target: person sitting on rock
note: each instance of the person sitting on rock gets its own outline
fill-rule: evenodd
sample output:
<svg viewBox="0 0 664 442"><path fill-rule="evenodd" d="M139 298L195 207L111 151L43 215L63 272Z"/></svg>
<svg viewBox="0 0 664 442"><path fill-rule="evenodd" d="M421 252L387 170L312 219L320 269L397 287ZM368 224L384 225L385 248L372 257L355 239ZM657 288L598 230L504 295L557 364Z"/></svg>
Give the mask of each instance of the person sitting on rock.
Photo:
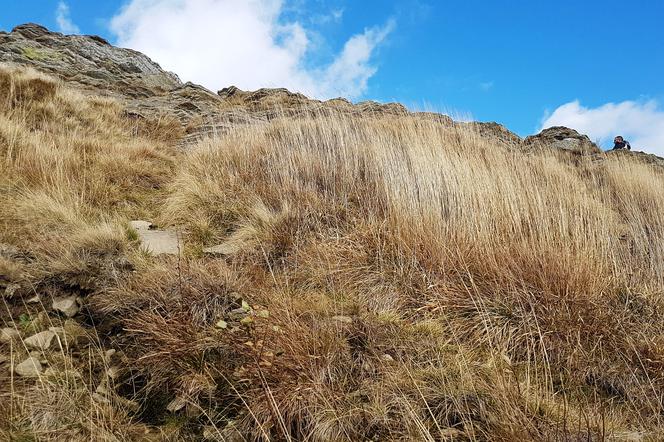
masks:
<svg viewBox="0 0 664 442"><path fill-rule="evenodd" d="M612 150L616 150L623 149L631 150L631 146L628 141L624 140L625 139L621 136L616 136L614 139L614 146Z"/></svg>

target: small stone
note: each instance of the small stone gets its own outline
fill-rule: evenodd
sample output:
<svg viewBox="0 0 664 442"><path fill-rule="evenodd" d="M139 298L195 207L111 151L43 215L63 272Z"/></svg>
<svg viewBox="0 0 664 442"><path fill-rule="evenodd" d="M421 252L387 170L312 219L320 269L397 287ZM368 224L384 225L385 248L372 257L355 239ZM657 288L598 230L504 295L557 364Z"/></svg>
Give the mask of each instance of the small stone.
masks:
<svg viewBox="0 0 664 442"><path fill-rule="evenodd" d="M63 313L66 317L70 318L77 314L80 308L79 306L80 298L73 296L54 298L52 306L53 310Z"/></svg>
<svg viewBox="0 0 664 442"><path fill-rule="evenodd" d="M110 362L115 354L116 354L116 350L114 349L108 349L110 350L106 350L104 354L104 360L109 363L111 363Z"/></svg>
<svg viewBox="0 0 664 442"><path fill-rule="evenodd" d="M379 358L383 361L386 362L393 362L394 360L392 356L388 354L384 354Z"/></svg>
<svg viewBox="0 0 664 442"><path fill-rule="evenodd" d="M170 230L146 229L144 227L136 230L140 239L142 249L150 253L155 256L167 254L174 255L178 255L182 249L182 245L179 234L177 232Z"/></svg>
<svg viewBox="0 0 664 442"><path fill-rule="evenodd" d="M332 320L339 322L348 323L352 323L353 321L354 320L350 317L348 316L338 315L332 317Z"/></svg>
<svg viewBox="0 0 664 442"><path fill-rule="evenodd" d="M29 303L40 303L41 301L41 299L39 295L36 295L30 298L25 302Z"/></svg>
<svg viewBox="0 0 664 442"><path fill-rule="evenodd" d="M251 306L244 300L242 300L242 309L246 312L250 312L251 310Z"/></svg>
<svg viewBox="0 0 664 442"><path fill-rule="evenodd" d="M47 330L42 332L35 334L23 340L27 347L34 348L40 350L45 350L49 348L56 335L52 330Z"/></svg>
<svg viewBox="0 0 664 442"><path fill-rule="evenodd" d="M37 377L42 373L43 369L41 362L36 357L30 357L14 367L14 372L19 375L25 377Z"/></svg>
<svg viewBox="0 0 664 442"><path fill-rule="evenodd" d="M186 406L187 402L184 398L178 396L170 402L167 406L167 410L171 412L175 412L180 410Z"/></svg>
<svg viewBox="0 0 664 442"><path fill-rule="evenodd" d="M20 334L15 328L11 328L7 327L9 328L3 328L0 332L0 342L7 343L11 342L12 341L20 339Z"/></svg>
<svg viewBox="0 0 664 442"><path fill-rule="evenodd" d="M228 326L227 322L223 320L220 320L215 324L216 328L222 329L226 329Z"/></svg>

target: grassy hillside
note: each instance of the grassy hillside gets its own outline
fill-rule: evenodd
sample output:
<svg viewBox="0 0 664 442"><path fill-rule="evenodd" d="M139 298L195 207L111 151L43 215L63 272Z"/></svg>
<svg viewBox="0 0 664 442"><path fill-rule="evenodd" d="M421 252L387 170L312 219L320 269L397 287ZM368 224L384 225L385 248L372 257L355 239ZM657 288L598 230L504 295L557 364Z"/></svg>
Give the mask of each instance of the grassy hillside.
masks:
<svg viewBox="0 0 664 442"><path fill-rule="evenodd" d="M183 130L169 120L130 119L113 100L84 96L34 72L0 69L0 208L0 287L6 287L1 319L22 336L2 345L0 435L20 440L505 440L659 440L664 429L664 170L622 157L590 158L546 150L528 154L495 147L471 130L406 116L280 118L264 125L244 126L183 152L174 147ZM156 257L144 252L127 221L144 218L178 231L185 243L179 257ZM47 369L36 378L17 377L9 367L29 356L24 339L51 326L63 326L62 338L41 356ZM71 320L50 310L50 297L76 293L83 299L83 309ZM202 251L217 245L214 256ZM27 302L38 293L41 302Z"/></svg>

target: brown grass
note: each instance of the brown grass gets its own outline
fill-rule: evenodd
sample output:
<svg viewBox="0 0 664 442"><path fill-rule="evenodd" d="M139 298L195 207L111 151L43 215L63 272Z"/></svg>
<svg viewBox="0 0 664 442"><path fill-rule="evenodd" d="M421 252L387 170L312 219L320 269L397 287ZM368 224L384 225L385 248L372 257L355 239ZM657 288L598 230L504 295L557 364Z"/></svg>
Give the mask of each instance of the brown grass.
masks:
<svg viewBox="0 0 664 442"><path fill-rule="evenodd" d="M127 440L141 437L174 440L491 440L656 440L664 430L664 327L662 298L664 281L664 176L660 170L623 158L574 158L547 149L528 155L494 146L470 130L405 116L281 118L261 127L244 127L180 153L160 130L139 130L115 102L80 95L32 72L0 71L0 87L10 91L0 114L2 242L18 247L21 254L0 254L1 285L19 284L21 288L6 304L6 323L23 311L38 313L23 300L37 292L56 294L77 292L86 298L84 312L76 318L96 337L88 350L65 353L71 367L104 366L98 354L111 347L123 351L123 375L113 384L113 399L87 418L70 437ZM57 402L71 401L70 410L93 407L101 370L90 370L73 394L69 383L41 382L2 388L14 405L1 425L9 435L26 434L39 439L56 439L61 414L35 420L37 410L54 412ZM184 233L186 248L180 257L157 258L144 255L124 226L128 219L147 217ZM223 256L210 257L202 249L222 244Z"/></svg>

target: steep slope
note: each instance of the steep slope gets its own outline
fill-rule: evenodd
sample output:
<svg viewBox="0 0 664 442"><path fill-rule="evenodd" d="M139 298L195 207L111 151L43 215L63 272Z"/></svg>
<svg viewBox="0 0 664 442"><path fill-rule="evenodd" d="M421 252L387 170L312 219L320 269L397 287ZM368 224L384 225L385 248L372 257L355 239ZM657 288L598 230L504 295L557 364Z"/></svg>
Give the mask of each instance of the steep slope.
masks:
<svg viewBox="0 0 664 442"><path fill-rule="evenodd" d="M311 100L283 89L246 92L230 87L215 94L192 84L183 85L144 57L114 48L92 37L66 37L29 24L0 37L0 54L15 53L12 67L0 66L0 289L4 293L0 342L0 440L489 440L658 440L664 431L664 177L656 159L628 152L603 154L585 137L567 128L555 128L525 141L495 123L457 123L441 115L412 113L397 105ZM43 60L34 63L19 51L20 45L80 54L99 43L119 65L89 68L91 79L72 76ZM131 220L150 220L179 240L175 255L151 255L140 240L148 224ZM118 73L119 82L137 82L125 89L111 85L124 61L147 74ZM109 86L93 83L95 68L110 73L99 75Z"/></svg>

